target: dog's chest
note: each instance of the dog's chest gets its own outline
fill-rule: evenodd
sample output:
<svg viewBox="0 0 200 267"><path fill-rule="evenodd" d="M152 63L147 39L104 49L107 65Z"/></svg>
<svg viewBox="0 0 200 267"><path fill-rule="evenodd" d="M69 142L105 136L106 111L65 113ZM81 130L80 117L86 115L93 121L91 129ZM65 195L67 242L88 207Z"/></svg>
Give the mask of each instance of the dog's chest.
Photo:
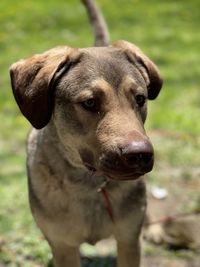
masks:
<svg viewBox="0 0 200 267"><path fill-rule="evenodd" d="M80 196L73 194L67 197L68 207L63 210L59 203L54 202L54 209L56 210L51 210L52 214L58 214L52 218L45 218L45 228L47 232L51 239L56 240L60 242L66 242L70 245L77 245L81 243L86 242L93 244L97 242L98 240L109 237L113 232L113 224L110 218L103 199L101 195L97 192L93 193L89 193L85 197L83 193Z"/></svg>
<svg viewBox="0 0 200 267"><path fill-rule="evenodd" d="M80 206L81 210L80 214L83 220L83 223L86 231L85 232L85 238L88 243L92 243L92 244L103 238L110 237L108 236L112 234L113 224L113 223L110 217L105 201L101 195L102 194L96 193L95 192L94 196L85 198L84 200L80 201Z"/></svg>
<svg viewBox="0 0 200 267"><path fill-rule="evenodd" d="M127 187L113 192L108 190L107 193L108 201L110 202L110 206L108 209L108 203L102 194L97 192L97 190L82 190L81 194L73 192L68 197L68 207L67 211L60 212L60 217L56 221L56 236L59 232L62 239L64 237L71 244L79 244L83 242L87 242L93 244L99 240L110 236L115 233L116 228L128 221L137 223L137 217L139 218L143 213L145 205L144 196L142 196L142 192L134 187L133 188ZM110 213L111 212L113 216L113 221Z"/></svg>

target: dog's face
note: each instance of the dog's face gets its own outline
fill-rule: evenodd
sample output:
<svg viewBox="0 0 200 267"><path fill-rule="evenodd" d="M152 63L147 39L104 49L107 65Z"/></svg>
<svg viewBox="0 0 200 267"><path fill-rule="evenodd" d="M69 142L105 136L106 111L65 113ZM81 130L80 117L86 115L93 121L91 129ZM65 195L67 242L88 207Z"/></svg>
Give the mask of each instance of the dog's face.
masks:
<svg viewBox="0 0 200 267"><path fill-rule="evenodd" d="M58 48L14 64L11 69L11 75L13 92L22 112L34 126L39 129L47 125L50 121L56 128L59 137L64 147L70 147L75 155L74 161L81 161L85 167L92 171L98 171L111 178L121 180L134 179L150 171L153 166L153 149L143 127L147 113L147 100L156 98L162 86L162 81L155 65L135 46L127 42L120 41L109 47L80 49L64 48Z"/></svg>

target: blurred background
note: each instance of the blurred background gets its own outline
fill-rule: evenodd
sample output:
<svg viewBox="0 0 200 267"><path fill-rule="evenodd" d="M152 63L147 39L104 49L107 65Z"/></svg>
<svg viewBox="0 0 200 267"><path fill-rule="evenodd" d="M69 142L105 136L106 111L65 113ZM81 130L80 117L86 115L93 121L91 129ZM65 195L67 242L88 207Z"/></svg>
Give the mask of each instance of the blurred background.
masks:
<svg viewBox="0 0 200 267"><path fill-rule="evenodd" d="M175 223L162 225L166 232L167 239L158 239L148 234L143 246L144 262L148 266L200 267L199 253L200 241L200 221L198 213L200 209L200 83L200 6L199 0L170 0L166 1L154 0L117 0L113 1L97 0L97 4L102 10L108 24L112 41L119 39L124 39L134 43L142 49L158 66L164 78L164 86L157 100L149 102L149 114L146 124L147 131L154 145L156 156L155 167L147 179L150 202L154 203L150 212L150 220L153 209L157 209L152 216L153 220L159 220L162 216L178 214L192 214L188 216L181 216ZM31 0L27 1L3 0L0 3L0 129L0 267L8 266L13 267L40 267L47 266L51 257L49 249L41 234L37 229L29 211L27 196L27 187L25 161L25 141L30 125L20 113L12 95L9 77L9 66L15 61L46 50L57 45L67 45L77 47L93 46L93 34L84 8L78 0ZM110 266L114 263L109 256L106 261L85 260L84 266ZM98 255L96 248L85 245L82 249L83 253L89 257ZM155 189L166 192L161 198L155 193ZM165 211L166 206L166 214L159 214Z"/></svg>

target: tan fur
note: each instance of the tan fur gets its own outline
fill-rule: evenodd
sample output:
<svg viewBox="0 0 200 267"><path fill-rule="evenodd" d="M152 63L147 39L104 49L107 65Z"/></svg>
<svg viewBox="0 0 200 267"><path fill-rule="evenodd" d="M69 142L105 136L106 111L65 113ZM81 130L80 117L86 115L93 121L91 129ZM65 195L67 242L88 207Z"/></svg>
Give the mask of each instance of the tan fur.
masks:
<svg viewBox="0 0 200 267"><path fill-rule="evenodd" d="M136 102L136 95L144 95L146 99L151 90L151 100L158 95L162 82L158 71L154 64L135 46L124 41L113 46L107 47L76 49L65 47L57 48L14 64L11 68L11 75L13 92L21 110L34 127L28 137L27 158L29 186L30 205L36 222L48 241L51 247L56 267L79 267L78 251L80 243L87 242L93 244L100 239L114 235L118 244L118 267L139 267L140 253L139 237L145 213L146 201L145 186L142 175L149 171L152 167L151 165L145 172L139 164L135 167L129 166L124 157L125 153L129 155L131 147L142 143L151 150L150 142L143 127L147 111L146 103L140 108ZM114 217L114 224L109 216L102 194L96 192L106 178L110 180L106 188L111 203ZM97 111L93 112L84 108L85 101L92 98L100 105ZM95 173L88 171L91 167L95 169Z"/></svg>

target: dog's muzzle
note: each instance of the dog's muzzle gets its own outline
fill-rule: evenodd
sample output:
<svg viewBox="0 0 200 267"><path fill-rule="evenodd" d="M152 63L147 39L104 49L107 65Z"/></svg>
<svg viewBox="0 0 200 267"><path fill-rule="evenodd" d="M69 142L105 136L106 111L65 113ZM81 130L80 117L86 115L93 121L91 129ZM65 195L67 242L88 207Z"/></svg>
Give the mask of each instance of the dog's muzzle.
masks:
<svg viewBox="0 0 200 267"><path fill-rule="evenodd" d="M127 144L123 146L118 147L115 151L103 152L99 159L99 168L107 177L118 180L126 180L135 179L151 171L153 167L154 161L154 152L151 143L147 140L143 141L134 141Z"/></svg>

